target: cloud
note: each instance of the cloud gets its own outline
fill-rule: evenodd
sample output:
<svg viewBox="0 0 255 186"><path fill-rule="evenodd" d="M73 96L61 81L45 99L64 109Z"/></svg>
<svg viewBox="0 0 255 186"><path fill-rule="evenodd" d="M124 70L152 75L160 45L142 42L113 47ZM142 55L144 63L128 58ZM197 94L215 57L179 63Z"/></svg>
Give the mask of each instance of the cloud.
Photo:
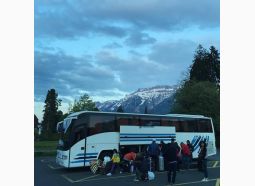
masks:
<svg viewBox="0 0 255 186"><path fill-rule="evenodd" d="M136 32L132 32L128 38L126 39L125 43L130 46L133 47L135 47L147 44L152 44L156 42L156 39L152 37L151 37L146 33Z"/></svg>
<svg viewBox="0 0 255 186"><path fill-rule="evenodd" d="M88 36L92 34L102 34L122 38L129 35L134 29L138 29L142 32L147 30L157 31L161 30L166 31L172 31L181 30L190 26L195 25L201 28L208 28L219 27L220 21L220 0L211 1L197 0L188 0L184 1L176 0L131 0L127 1L117 0L104 0L62 1L43 1L35 0L35 37L71 38L75 38L84 36Z"/></svg>
<svg viewBox="0 0 255 186"><path fill-rule="evenodd" d="M75 57L61 53L54 53L54 54L36 51L35 52L35 69L34 73L35 85L35 98L42 100L44 99L49 89L55 88L60 96L70 96L74 97L81 94L78 92L82 90L93 91L99 91L109 87L111 87L119 83L119 82L115 80L115 76L113 72L107 70L100 67L96 67L87 60L82 58Z"/></svg>
<svg viewBox="0 0 255 186"><path fill-rule="evenodd" d="M64 1L61 5L55 2L51 3L49 2L45 3L40 1L36 1L35 15L35 37L47 37L59 39L65 38L66 39L76 39L82 36L88 36L93 33L106 35L118 37L124 37L126 34L126 29L120 27L109 23L98 20L94 20L85 16L82 12L78 11L73 7L71 3Z"/></svg>
<svg viewBox="0 0 255 186"><path fill-rule="evenodd" d="M158 43L152 47L151 53L148 55L148 59L155 62L165 66L165 71L168 71L168 77L165 76L165 78L169 78L174 79L180 81L184 78L187 71L191 64L192 64L194 53L199 43L196 43L192 41L188 40L180 40L176 41L169 41ZM175 82L178 83L180 82Z"/></svg>
<svg viewBox="0 0 255 186"><path fill-rule="evenodd" d="M121 83L117 86L120 90L129 92L137 89L141 87L148 87L156 85L160 82L164 84L168 84L172 81L167 77L169 72L165 66L154 61L147 60L140 57L136 56L126 59L124 59L108 51L102 51L95 56L95 61L98 65L111 70L118 73L119 77Z"/></svg>
<svg viewBox="0 0 255 186"><path fill-rule="evenodd" d="M137 50L130 50L128 51L129 53L130 54L134 56L139 56L137 57L141 56L140 57L144 55L142 54L141 53L136 51Z"/></svg>
<svg viewBox="0 0 255 186"><path fill-rule="evenodd" d="M118 48L122 48L122 44L121 46L120 44L116 42L111 42L113 43L108 44L102 47L104 48L113 49Z"/></svg>
<svg viewBox="0 0 255 186"><path fill-rule="evenodd" d="M193 58L194 52L198 45L199 44L189 40L179 40L177 41L170 41L162 42L157 44L152 47L152 51L148 56L150 60L156 61L161 64L168 65L176 65L186 63L191 63Z"/></svg>

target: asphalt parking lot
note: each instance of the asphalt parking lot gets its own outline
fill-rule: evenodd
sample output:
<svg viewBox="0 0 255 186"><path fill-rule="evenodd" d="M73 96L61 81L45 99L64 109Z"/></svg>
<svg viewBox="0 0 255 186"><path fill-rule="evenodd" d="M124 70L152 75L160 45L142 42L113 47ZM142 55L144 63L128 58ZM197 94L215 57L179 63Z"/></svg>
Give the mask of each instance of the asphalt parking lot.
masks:
<svg viewBox="0 0 255 186"><path fill-rule="evenodd" d="M125 173L121 174L117 173L110 177L104 175L98 174L94 174L90 172L89 168L80 168L66 169L59 166L55 163L55 157L36 157L34 160L34 186L73 186L90 185L97 186L101 185L108 186L117 185L126 186L135 185L164 186L168 186L167 179L167 172L156 172L155 180L144 182L133 182L134 177L135 176L129 173ZM175 185L196 186L204 185L209 186L215 186L219 185L220 177L220 166L219 155L214 156L208 162L208 166L209 182L201 182L203 177L203 173L197 171L197 169L183 170L177 173L176 181Z"/></svg>

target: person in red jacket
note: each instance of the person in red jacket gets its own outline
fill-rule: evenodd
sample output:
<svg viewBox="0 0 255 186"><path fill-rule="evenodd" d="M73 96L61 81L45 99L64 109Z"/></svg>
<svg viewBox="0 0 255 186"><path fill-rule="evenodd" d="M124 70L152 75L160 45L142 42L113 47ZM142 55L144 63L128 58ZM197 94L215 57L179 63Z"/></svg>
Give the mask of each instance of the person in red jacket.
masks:
<svg viewBox="0 0 255 186"><path fill-rule="evenodd" d="M121 163L121 172L130 170L131 172L130 168L132 165L134 169L133 161L136 159L136 154L132 149L132 151L124 155L123 160Z"/></svg>
<svg viewBox="0 0 255 186"><path fill-rule="evenodd" d="M187 145L182 142L181 142L180 146L181 145L182 161L184 170L185 169L189 169L190 165L190 161L189 160L191 153L189 148L188 145Z"/></svg>

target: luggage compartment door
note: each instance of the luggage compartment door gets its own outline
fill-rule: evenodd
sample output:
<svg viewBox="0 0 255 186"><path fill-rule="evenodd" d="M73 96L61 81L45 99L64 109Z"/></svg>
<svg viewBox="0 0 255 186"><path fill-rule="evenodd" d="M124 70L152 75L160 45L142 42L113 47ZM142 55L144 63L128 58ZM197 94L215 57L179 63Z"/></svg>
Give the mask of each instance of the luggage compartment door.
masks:
<svg viewBox="0 0 255 186"><path fill-rule="evenodd" d="M171 139L172 138L176 138L176 134L175 127L163 126L120 126L120 145L141 145L150 144L154 138L157 142L158 144L162 139L165 143L169 143Z"/></svg>

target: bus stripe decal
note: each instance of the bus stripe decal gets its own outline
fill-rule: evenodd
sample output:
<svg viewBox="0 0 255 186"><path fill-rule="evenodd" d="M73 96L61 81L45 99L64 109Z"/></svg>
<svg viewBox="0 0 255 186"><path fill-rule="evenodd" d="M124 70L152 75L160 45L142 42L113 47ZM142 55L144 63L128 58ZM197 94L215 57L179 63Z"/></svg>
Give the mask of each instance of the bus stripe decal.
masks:
<svg viewBox="0 0 255 186"><path fill-rule="evenodd" d="M131 141L135 142L136 141L150 141L153 139L121 139L120 141L122 142ZM170 141L172 139L168 138L164 138L162 139L161 137L160 139L156 139L156 141L166 140Z"/></svg>
<svg viewBox="0 0 255 186"><path fill-rule="evenodd" d="M97 156L83 156L79 157L74 158L76 159L86 159L97 158Z"/></svg>
<svg viewBox="0 0 255 186"><path fill-rule="evenodd" d="M203 137L200 136L199 140L195 147L194 146L194 151L198 149L199 147L200 142L203 140Z"/></svg>
<svg viewBox="0 0 255 186"><path fill-rule="evenodd" d="M99 153L86 153L86 155L97 155ZM84 156L84 153L80 153L75 156Z"/></svg>
<svg viewBox="0 0 255 186"><path fill-rule="evenodd" d="M69 163L84 163L84 160L76 160L78 161L73 161ZM93 160L97 160L96 159L92 159L90 160L85 160L85 162L89 162Z"/></svg>
<svg viewBox="0 0 255 186"><path fill-rule="evenodd" d="M196 139L197 141L198 136L194 136L192 140L191 144L194 146Z"/></svg>
<svg viewBox="0 0 255 186"><path fill-rule="evenodd" d="M193 146L194 146L194 151L197 149L195 149L197 145L197 143L198 145L201 138L201 136L198 136L198 137L195 142Z"/></svg>
<svg viewBox="0 0 255 186"><path fill-rule="evenodd" d="M163 136L161 135L165 136L174 135L177 135L173 133L169 134L139 134L125 133L120 133L121 136L126 135L124 136L131 135L148 135L153 136L151 135L156 136L161 136L159 135Z"/></svg>

